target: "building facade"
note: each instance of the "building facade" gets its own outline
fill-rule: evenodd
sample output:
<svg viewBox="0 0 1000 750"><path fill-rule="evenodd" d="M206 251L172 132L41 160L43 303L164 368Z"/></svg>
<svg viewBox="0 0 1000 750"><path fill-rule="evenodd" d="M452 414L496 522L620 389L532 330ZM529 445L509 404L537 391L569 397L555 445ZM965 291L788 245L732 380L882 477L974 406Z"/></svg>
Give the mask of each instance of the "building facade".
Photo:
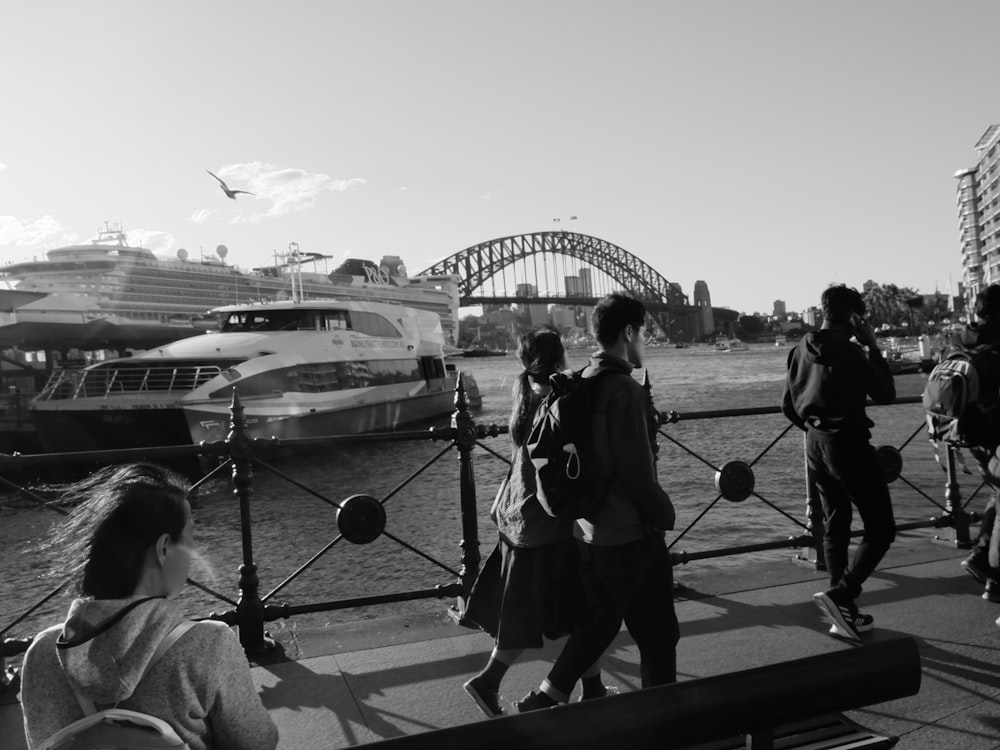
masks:
<svg viewBox="0 0 1000 750"><path fill-rule="evenodd" d="M964 288L967 302L971 302L982 288L994 283L1000 283L1000 124L994 124L988 127L975 146L979 156L976 166L960 170L954 175L958 182L957 205L963 268L962 284Z"/></svg>

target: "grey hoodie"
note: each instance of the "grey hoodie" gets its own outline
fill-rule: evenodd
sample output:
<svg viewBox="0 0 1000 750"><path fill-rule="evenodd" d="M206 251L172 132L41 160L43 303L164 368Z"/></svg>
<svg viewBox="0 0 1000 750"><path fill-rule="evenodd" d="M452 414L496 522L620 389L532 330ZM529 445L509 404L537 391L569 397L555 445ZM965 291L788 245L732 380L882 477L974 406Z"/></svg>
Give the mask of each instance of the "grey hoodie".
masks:
<svg viewBox="0 0 1000 750"><path fill-rule="evenodd" d="M29 750L39 745L58 730L83 716L73 689L88 695L100 709L111 705L151 714L169 722L192 749L231 748L238 750L273 750L277 742L277 730L256 692L242 647L230 627L218 622L200 622L183 635L150 670L149 674L138 683L161 639L185 618L177 602L158 598L138 605L112 626L98 633L98 625L138 600L75 599L64 625L48 628L36 637L25 656L22 671L21 701Z"/></svg>

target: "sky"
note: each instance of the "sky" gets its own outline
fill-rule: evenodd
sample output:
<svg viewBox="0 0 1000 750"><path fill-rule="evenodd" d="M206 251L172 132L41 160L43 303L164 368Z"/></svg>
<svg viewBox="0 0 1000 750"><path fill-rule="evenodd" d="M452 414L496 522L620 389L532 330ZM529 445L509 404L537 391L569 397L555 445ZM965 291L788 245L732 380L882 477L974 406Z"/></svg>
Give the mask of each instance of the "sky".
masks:
<svg viewBox="0 0 1000 750"><path fill-rule="evenodd" d="M228 262L246 268L264 264L291 244L338 258L400 255L413 273L463 249L498 237L565 228L622 246L692 296L695 280L707 281L714 306L769 313L778 298L793 312L815 305L827 284L893 283L926 293L953 288L962 277L953 173L976 163L975 142L1000 116L991 75L996 57L986 30L1000 27L1000 4L986 1L628 0L343 0L271 2L87 1L17 2L5 7L0 62L0 265L39 256L47 249L89 239L106 220L122 223L131 242L164 254L214 255L219 244L228 247ZM254 195L228 200L206 169Z"/></svg>

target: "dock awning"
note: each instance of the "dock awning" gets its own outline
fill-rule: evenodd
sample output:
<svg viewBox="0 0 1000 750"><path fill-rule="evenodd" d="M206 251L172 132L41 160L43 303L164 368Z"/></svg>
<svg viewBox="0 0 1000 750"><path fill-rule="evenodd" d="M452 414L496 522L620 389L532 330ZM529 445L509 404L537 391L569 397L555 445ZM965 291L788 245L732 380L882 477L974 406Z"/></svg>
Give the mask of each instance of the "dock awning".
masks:
<svg viewBox="0 0 1000 750"><path fill-rule="evenodd" d="M49 351L63 351L74 348L85 350L112 349L149 349L191 336L204 334L204 329L192 327L169 328L164 326L122 325L97 320L82 324L31 322L20 322L0 327L0 349L18 348L24 351L44 350Z"/></svg>
<svg viewBox="0 0 1000 750"><path fill-rule="evenodd" d="M21 291L9 289L0 289L0 312L12 312L22 306L43 298L49 295L44 293Z"/></svg>

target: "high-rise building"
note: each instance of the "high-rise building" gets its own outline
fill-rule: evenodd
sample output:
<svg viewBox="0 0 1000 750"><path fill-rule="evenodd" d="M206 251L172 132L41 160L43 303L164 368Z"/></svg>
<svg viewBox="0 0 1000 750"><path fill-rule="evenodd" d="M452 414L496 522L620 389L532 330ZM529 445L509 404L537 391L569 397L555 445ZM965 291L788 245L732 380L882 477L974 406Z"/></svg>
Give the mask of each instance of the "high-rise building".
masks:
<svg viewBox="0 0 1000 750"><path fill-rule="evenodd" d="M526 311L531 325L534 326L544 325L549 323L548 306L544 303L533 303L521 305ZM523 283L516 286L516 293L519 298L530 298L539 296L536 288L533 284Z"/></svg>
<svg viewBox="0 0 1000 750"><path fill-rule="evenodd" d="M774 300L773 305L773 317L778 318L785 317L787 314L785 301L781 300Z"/></svg>
<svg viewBox="0 0 1000 750"><path fill-rule="evenodd" d="M993 124L986 130L975 146L979 156L976 166L960 170L954 175L958 182L957 204L963 268L963 283L967 301L971 302L983 287L1000 282L1000 171L1000 124Z"/></svg>

